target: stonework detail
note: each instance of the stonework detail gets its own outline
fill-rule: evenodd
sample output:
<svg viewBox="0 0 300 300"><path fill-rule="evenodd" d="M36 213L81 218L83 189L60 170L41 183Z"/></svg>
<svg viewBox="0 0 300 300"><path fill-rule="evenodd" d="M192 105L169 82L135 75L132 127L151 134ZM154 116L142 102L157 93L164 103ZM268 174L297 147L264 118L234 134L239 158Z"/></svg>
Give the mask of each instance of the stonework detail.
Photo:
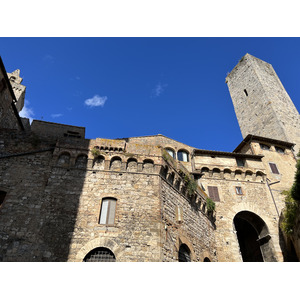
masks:
<svg viewBox="0 0 300 300"><path fill-rule="evenodd" d="M164 262L187 261L197 262L266 261L284 261L288 247L282 247L283 243L287 243L280 234L278 225L284 202L281 192L289 188L293 181L296 161L293 148L298 142L296 132L290 128L297 127L296 112L293 120L285 119L283 109L277 107L284 100L287 110L293 110L289 98L271 66L247 54L228 76L227 81L244 138L233 152L226 152L197 149L162 135L123 138L119 139L85 139L85 128L36 120L24 127L16 106L21 104L24 91L18 96L15 88L22 82L19 70L7 74L1 60L0 90L0 261L65 261L82 262L92 250L107 252L116 262ZM294 246L299 256L299 243ZM275 84L278 88L278 94L274 90Z"/></svg>

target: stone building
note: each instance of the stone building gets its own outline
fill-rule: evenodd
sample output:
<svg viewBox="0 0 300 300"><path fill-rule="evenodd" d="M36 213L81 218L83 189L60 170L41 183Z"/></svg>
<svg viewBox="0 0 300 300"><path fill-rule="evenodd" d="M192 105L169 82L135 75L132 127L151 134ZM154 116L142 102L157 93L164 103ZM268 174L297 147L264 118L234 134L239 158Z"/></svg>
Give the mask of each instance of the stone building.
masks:
<svg viewBox="0 0 300 300"><path fill-rule="evenodd" d="M195 262L212 261L281 261L289 259L292 247L300 258L299 248L293 240L294 247L281 237L278 226L280 214L284 204L280 191L289 188L293 181L296 161L294 149L299 131L288 128L297 126L296 113L290 126L288 120L280 121L282 111L275 106L285 97L289 99L282 86L279 95L260 86L281 82L274 73L264 76L264 71L256 72L255 68L263 68L269 65L247 54L226 78L244 138L232 153L197 149L162 135L123 138L119 139L85 139L85 128L36 120L30 125L27 119L20 118L18 113L24 105L25 87L21 85L20 70L8 74L0 59L0 261L127 261L191 261ZM256 122L268 123L269 111L263 111L257 101L269 97L267 101L273 101L271 112L279 118L273 119L269 131L260 132ZM242 95L252 104L251 112L263 113L254 121L241 109ZM276 136L276 126L284 127ZM214 211L210 198L214 201ZM253 78L253 73L260 75Z"/></svg>

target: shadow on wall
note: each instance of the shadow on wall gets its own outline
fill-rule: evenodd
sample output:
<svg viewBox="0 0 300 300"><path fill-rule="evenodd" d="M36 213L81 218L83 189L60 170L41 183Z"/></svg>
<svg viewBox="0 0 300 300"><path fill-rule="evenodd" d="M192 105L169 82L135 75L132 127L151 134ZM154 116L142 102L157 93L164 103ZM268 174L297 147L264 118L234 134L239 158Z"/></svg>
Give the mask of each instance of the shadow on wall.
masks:
<svg viewBox="0 0 300 300"><path fill-rule="evenodd" d="M67 261L69 256L70 247L77 217L80 198L86 177L86 171L88 159L86 154L80 154L75 156L70 152L61 152L56 159L55 157L56 162L52 168L45 191L45 205L44 207L46 217L44 222L40 229L39 235L45 249L42 261Z"/></svg>

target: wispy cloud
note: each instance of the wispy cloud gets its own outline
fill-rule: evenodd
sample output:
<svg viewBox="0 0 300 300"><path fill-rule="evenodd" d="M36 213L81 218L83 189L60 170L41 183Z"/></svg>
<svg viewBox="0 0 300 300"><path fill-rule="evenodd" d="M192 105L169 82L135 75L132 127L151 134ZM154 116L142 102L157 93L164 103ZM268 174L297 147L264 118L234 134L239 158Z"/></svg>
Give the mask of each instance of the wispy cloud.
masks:
<svg viewBox="0 0 300 300"><path fill-rule="evenodd" d="M43 56L43 60L49 63L53 63L54 61L54 57L52 55L48 54L47 54Z"/></svg>
<svg viewBox="0 0 300 300"><path fill-rule="evenodd" d="M19 114L21 116L19 117L28 118L31 124L32 121L34 116L34 114L33 109L29 107L29 102L27 101L24 106L22 110L21 110Z"/></svg>
<svg viewBox="0 0 300 300"><path fill-rule="evenodd" d="M51 117L54 118L58 118L64 115L60 113L56 113L58 114L51 114Z"/></svg>
<svg viewBox="0 0 300 300"><path fill-rule="evenodd" d="M152 91L152 95L155 97L159 97L164 91L167 86L167 84L164 84L158 83Z"/></svg>
<svg viewBox="0 0 300 300"><path fill-rule="evenodd" d="M91 98L87 99L84 101L85 105L89 106L90 107L98 107L101 106L102 108L107 100L107 97L106 96L102 96L96 95Z"/></svg>

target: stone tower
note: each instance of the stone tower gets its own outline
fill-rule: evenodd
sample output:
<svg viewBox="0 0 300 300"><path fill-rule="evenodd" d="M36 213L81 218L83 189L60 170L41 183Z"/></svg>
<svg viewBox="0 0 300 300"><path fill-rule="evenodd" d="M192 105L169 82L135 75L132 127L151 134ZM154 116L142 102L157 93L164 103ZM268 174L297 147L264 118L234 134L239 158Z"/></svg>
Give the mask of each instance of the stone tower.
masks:
<svg viewBox="0 0 300 300"><path fill-rule="evenodd" d="M9 79L14 93L17 101L15 104L18 111L19 112L21 111L24 105L25 93L26 87L20 83L24 80L20 77L20 70L18 69L11 73L7 73L7 75Z"/></svg>
<svg viewBox="0 0 300 300"><path fill-rule="evenodd" d="M295 143L296 145L294 149L297 154L300 146L300 121L299 114L297 110L278 77L271 64L263 61L247 53L235 67L226 78L227 83L241 131L244 139L249 134Z"/></svg>

